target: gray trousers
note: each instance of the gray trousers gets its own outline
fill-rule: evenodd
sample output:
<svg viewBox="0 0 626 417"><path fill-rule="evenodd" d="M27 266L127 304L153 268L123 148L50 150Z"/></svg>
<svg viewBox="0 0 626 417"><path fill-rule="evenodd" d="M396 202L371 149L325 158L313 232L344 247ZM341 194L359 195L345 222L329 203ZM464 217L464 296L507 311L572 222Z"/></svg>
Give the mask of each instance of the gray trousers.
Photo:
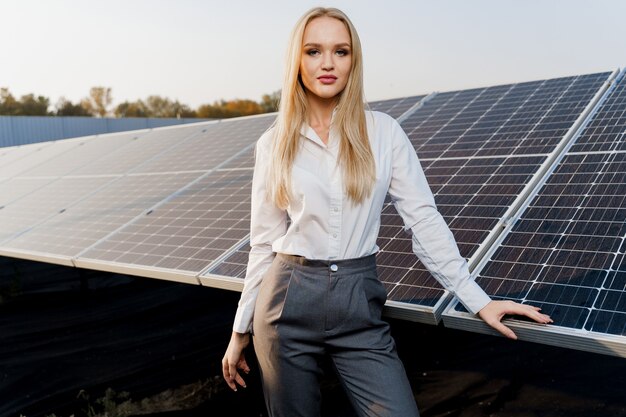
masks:
<svg viewBox="0 0 626 417"><path fill-rule="evenodd" d="M323 357L330 358L354 408L360 416L415 417L419 415L405 370L398 356L388 323L381 319L382 309L386 300L386 290L377 277L375 255L353 259L333 261L308 260L302 257L278 253L263 279L256 304L253 325L254 345L260 369L265 399L271 417L316 417L320 415L320 362Z"/></svg>

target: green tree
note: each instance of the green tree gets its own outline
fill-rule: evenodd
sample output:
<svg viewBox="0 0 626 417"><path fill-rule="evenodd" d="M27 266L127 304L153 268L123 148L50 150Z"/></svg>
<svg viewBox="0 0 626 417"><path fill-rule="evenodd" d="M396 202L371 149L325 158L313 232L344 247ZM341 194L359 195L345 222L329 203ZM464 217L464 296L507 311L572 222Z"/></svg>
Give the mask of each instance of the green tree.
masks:
<svg viewBox="0 0 626 417"><path fill-rule="evenodd" d="M19 103L10 92L8 88L0 88L0 115L19 115L20 104Z"/></svg>
<svg viewBox="0 0 626 417"><path fill-rule="evenodd" d="M162 97L157 95L152 95L147 97L146 102L146 106L148 110L149 117L172 117L172 102L167 98Z"/></svg>
<svg viewBox="0 0 626 417"><path fill-rule="evenodd" d="M119 104L116 108L114 112L117 117L166 117L170 118L179 117L196 117L196 112L188 106L177 101L173 101L167 98L155 95L151 95L145 101L139 100L132 102L127 101Z"/></svg>
<svg viewBox="0 0 626 417"><path fill-rule="evenodd" d="M109 114L109 107L112 103L111 88L98 86L90 89L89 97L83 99L80 104L89 114L100 117L104 117Z"/></svg>
<svg viewBox="0 0 626 417"><path fill-rule="evenodd" d="M189 106L182 104L178 101L172 101L168 98L155 95L152 95L146 98L146 106L148 110L149 117L167 117L171 118L180 117L196 117L196 112L192 110Z"/></svg>
<svg viewBox="0 0 626 417"><path fill-rule="evenodd" d="M281 93L281 90L278 90L270 94L265 94L263 95L260 103L259 103L264 113L274 112L278 111Z"/></svg>
<svg viewBox="0 0 626 417"><path fill-rule="evenodd" d="M188 105L182 104L177 101L175 101L173 105L174 115L173 117L182 118L196 118L197 114L195 110L191 109Z"/></svg>
<svg viewBox="0 0 626 417"><path fill-rule="evenodd" d="M115 108L114 113L116 117L149 117L148 109L145 104L142 100L138 100L133 102L126 101L120 104Z"/></svg>
<svg viewBox="0 0 626 417"><path fill-rule="evenodd" d="M56 110L56 116L92 116L79 104L74 104L63 96L60 97L55 106Z"/></svg>
<svg viewBox="0 0 626 417"><path fill-rule="evenodd" d="M262 106L258 103L251 100L243 99L235 99L237 100L225 101L226 100L217 101L212 104L201 105L196 112L198 117L205 118L229 118L264 113Z"/></svg>
<svg viewBox="0 0 626 417"><path fill-rule="evenodd" d="M34 94L28 94L24 95L18 100L11 94L8 88L0 88L0 114L7 115L21 116L26 115L34 116L39 115L43 116L48 115L49 99L43 96L39 96L35 97Z"/></svg>
<svg viewBox="0 0 626 417"><path fill-rule="evenodd" d="M22 96L20 100L20 108L19 115L38 116L42 116L51 115L48 111L49 103L49 98L43 96L39 96L35 97L34 94L28 94Z"/></svg>

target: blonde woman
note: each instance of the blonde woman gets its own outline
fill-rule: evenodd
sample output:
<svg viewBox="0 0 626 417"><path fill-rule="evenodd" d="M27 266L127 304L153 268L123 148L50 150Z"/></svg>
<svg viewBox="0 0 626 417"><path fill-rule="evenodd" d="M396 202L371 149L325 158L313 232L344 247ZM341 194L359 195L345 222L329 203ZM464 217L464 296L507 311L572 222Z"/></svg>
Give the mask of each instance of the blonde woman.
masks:
<svg viewBox="0 0 626 417"><path fill-rule="evenodd" d="M437 209L414 149L399 124L386 114L364 110L362 54L358 35L345 13L333 8L315 8L306 13L297 23L291 35L279 113L275 125L257 141L252 189L251 248L243 290L235 318L232 336L222 363L224 378L233 391L246 384L239 371L250 372L243 353L253 334L267 408L272 417L320 416L319 362L329 357L357 413L362 416L388 416L407 417L419 415L410 386L386 322L380 318L387 292L377 277L375 258L381 211L386 194L390 194L406 226L413 233L413 250L435 277L469 309L506 336L516 338L513 332L499 321L506 314L522 314L545 324L552 320L533 307L510 302L492 301L469 276L467 265L459 253L453 237Z"/></svg>

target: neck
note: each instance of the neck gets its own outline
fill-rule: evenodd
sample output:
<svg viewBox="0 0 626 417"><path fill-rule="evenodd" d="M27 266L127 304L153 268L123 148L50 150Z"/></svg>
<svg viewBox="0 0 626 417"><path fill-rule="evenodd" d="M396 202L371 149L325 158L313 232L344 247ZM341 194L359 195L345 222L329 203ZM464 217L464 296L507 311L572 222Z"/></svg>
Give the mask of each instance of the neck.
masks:
<svg viewBox="0 0 626 417"><path fill-rule="evenodd" d="M320 126L329 127L331 122L332 113L338 101L338 97L334 97L327 99L321 98L312 94L307 94L308 107L307 114L309 125L314 126Z"/></svg>

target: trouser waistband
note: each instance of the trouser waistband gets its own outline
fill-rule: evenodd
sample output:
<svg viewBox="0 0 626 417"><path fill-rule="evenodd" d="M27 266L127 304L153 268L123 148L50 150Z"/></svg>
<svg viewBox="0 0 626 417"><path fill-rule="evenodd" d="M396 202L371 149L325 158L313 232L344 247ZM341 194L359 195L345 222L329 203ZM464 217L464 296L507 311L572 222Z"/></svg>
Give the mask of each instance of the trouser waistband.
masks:
<svg viewBox="0 0 626 417"><path fill-rule="evenodd" d="M328 269L332 272L336 272L340 271L345 272L355 272L376 267L376 254L367 255L363 257L337 260L308 259L302 256L281 253L277 253L276 256L281 262L297 267L304 267L308 269L313 269L324 270Z"/></svg>

